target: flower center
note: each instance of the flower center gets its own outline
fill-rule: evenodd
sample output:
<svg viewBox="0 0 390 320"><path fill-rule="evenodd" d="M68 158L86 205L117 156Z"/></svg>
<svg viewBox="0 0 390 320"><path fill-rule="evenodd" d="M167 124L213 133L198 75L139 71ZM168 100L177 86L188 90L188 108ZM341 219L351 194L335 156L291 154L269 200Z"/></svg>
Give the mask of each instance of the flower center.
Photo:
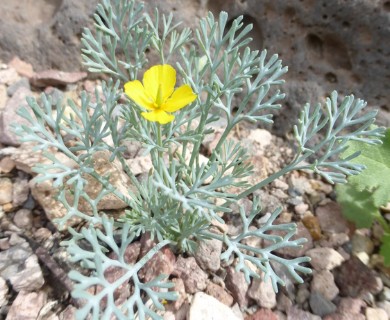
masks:
<svg viewBox="0 0 390 320"><path fill-rule="evenodd" d="M162 103L163 103L162 86L163 85L159 84L156 98L155 103L155 104L157 108L161 107Z"/></svg>

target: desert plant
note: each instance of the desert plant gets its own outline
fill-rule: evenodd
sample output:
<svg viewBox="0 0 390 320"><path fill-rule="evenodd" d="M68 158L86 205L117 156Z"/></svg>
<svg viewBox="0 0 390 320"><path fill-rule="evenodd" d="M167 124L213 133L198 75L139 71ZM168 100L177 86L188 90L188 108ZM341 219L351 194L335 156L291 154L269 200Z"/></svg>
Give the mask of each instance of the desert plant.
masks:
<svg viewBox="0 0 390 320"><path fill-rule="evenodd" d="M243 230L237 237L216 232L212 227L213 221L225 222L220 216L232 214L231 205L292 170L311 169L330 182L345 182L346 176L358 174L363 167L351 161L358 153L344 159L337 158L346 148L348 141L357 140L367 143L379 143L383 129L369 129L377 112L360 113L365 104L351 96L345 97L339 105L337 93L333 92L324 107L305 106L295 130L297 153L293 161L278 172L252 186L245 180L253 170L244 147L229 139L229 134L241 122L272 123L271 110L278 109L284 96L277 88L283 83L282 77L287 71L276 54L268 58L266 50L259 52L248 47L251 25L244 25L242 16L229 23L227 14L223 12L216 18L210 12L193 33L187 28L179 29L172 15L166 16L156 11L153 17L142 12L143 5L133 0L104 0L97 7L94 32L86 28L82 38L84 63L88 70L108 75L111 79L103 83L101 96L97 91L94 101L85 91L81 97L81 108L71 101L64 105L52 105L51 99L43 93L39 102L32 98L28 99L29 110L24 109L19 112L31 124L16 127L23 141L36 142L36 150L42 150L51 163L39 164L35 169L40 181L51 180L59 190L58 198L67 210L67 215L57 221L60 227L76 216L88 224L79 231L69 228L71 238L64 243L74 261L89 271L85 275L75 270L69 274L76 284L72 295L83 300L83 306L77 313L78 318L110 319L113 315L119 319L161 319L156 310L163 309L162 300L175 300L175 293L167 291L172 285L161 277L144 284L137 273L157 251L168 245L190 254L196 250L198 241L216 238L224 243L221 259L237 258L236 270L244 272L247 281L260 275L250 265L257 267L272 282L275 292L284 282L274 269L274 264L281 264L298 283L304 281L298 273L309 273L307 257L288 259L278 256L276 250L287 247L299 247L306 239L291 239L296 232L295 223L273 224L281 211L277 209L261 227L248 228L261 210L260 200L255 197L250 213L239 207ZM113 187L109 176L98 174L93 167L93 155L103 150L110 152L111 160L120 161L134 188L123 194ZM147 177L138 180L127 163L124 154L126 141L139 141L150 156L153 166ZM149 232L158 244L135 264L128 264L123 254L134 238ZM125 215L117 221L98 210L98 202L108 194L113 194L128 205ZM205 137L213 133L212 125L221 118L225 119L226 126L209 158L202 162L201 147ZM121 305L115 305L114 291L124 283L132 283L131 296ZM123 276L112 284L105 279L105 270L114 267L122 270ZM101 191L93 199L85 190L89 179L95 179L101 186ZM243 241L249 237L264 239L270 244L262 248L253 247ZM56 149L77 164L70 169L61 159L46 151ZM155 66L148 65L146 50L156 53L161 63ZM89 205L89 214L80 209L80 201ZM238 194L231 193L231 186L245 190ZM97 286L101 289L95 296L89 289ZM181 86L175 90L176 70ZM352 124L358 128L351 132L345 132ZM322 140L313 139L322 132ZM138 80L145 69L142 83Z"/></svg>

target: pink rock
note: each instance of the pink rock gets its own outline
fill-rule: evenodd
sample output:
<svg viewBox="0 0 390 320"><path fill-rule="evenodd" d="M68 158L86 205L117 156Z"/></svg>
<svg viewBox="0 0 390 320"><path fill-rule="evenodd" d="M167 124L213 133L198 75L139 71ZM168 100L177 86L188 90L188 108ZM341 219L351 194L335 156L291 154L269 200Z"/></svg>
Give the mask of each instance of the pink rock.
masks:
<svg viewBox="0 0 390 320"><path fill-rule="evenodd" d="M349 232L348 222L343 218L340 205L335 202L330 202L323 206L319 206L316 210L316 216L318 217L321 228L323 232L332 233L344 233L348 234Z"/></svg>
<svg viewBox="0 0 390 320"><path fill-rule="evenodd" d="M287 320L321 320L321 317L318 316L306 311L300 309L294 306L287 311Z"/></svg>
<svg viewBox="0 0 390 320"><path fill-rule="evenodd" d="M225 281L227 289L230 290L231 293L234 299L240 306L241 307L246 307L248 304L248 300L247 293L249 286L250 285L246 282L244 274L242 272L238 272L232 267L227 268L227 273Z"/></svg>
<svg viewBox="0 0 390 320"><path fill-rule="evenodd" d="M41 87L61 85L65 85L75 83L81 81L87 77L87 72L65 72L58 70L47 70L41 72L35 73L33 77L31 78L31 82L34 86Z"/></svg>
<svg viewBox="0 0 390 320"><path fill-rule="evenodd" d="M31 64L24 61L19 58L20 57L15 56L9 63L8 65L15 69L18 74L23 77L31 78L34 74L33 68Z"/></svg>
<svg viewBox="0 0 390 320"><path fill-rule="evenodd" d="M233 303L233 298L229 293L225 291L225 289L218 285L212 282L209 282L206 288L205 293L215 298L219 301L230 307Z"/></svg>
<svg viewBox="0 0 390 320"><path fill-rule="evenodd" d="M166 307L165 309L174 312L178 311L183 305L187 299L187 295L185 290L185 286L183 280L180 278L174 278L171 280L174 284L174 287L169 289L169 290L177 293L179 298L175 301L170 302Z"/></svg>
<svg viewBox="0 0 390 320"><path fill-rule="evenodd" d="M14 132L11 124L16 123L30 126L29 122L17 114L17 110L22 106L27 106L26 97L33 95L28 88L20 87L14 94L11 99L8 100L3 112L0 115L0 142L7 145L20 146L19 138Z"/></svg>
<svg viewBox="0 0 390 320"><path fill-rule="evenodd" d="M265 282L264 279L253 279L250 287L248 291L248 296L254 300L255 300L258 306L265 308L271 309L276 306L276 296L270 279L268 279Z"/></svg>
<svg viewBox="0 0 390 320"><path fill-rule="evenodd" d="M338 307L337 311L342 314L360 314L362 307L366 307L366 303L361 299L357 298L352 298L349 297L345 298L341 298Z"/></svg>
<svg viewBox="0 0 390 320"><path fill-rule="evenodd" d="M202 291L206 288L208 275L200 268L196 262L195 258L191 257L187 258L184 258L180 255L176 263L176 267L172 273L174 275L180 277L183 281L185 285L186 291L187 292L192 294L197 292Z"/></svg>
<svg viewBox="0 0 390 320"><path fill-rule="evenodd" d="M278 318L276 314L272 311L268 309L260 309L255 313L246 317L245 316L245 320L278 320Z"/></svg>
<svg viewBox="0 0 390 320"><path fill-rule="evenodd" d="M158 276L162 274L169 276L175 268L176 258L175 256L169 247L164 247L153 256L145 265L140 271L139 274L140 278L145 282L149 282Z"/></svg>

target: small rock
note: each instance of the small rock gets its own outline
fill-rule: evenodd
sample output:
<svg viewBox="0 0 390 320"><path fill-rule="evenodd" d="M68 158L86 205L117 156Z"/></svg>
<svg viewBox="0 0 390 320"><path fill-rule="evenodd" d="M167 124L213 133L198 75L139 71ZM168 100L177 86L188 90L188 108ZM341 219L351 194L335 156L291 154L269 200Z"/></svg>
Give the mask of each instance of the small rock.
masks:
<svg viewBox="0 0 390 320"><path fill-rule="evenodd" d="M74 306L70 305L68 305L60 314L59 316L60 320L74 320L76 318L75 315L75 314L77 310Z"/></svg>
<svg viewBox="0 0 390 320"><path fill-rule="evenodd" d="M22 270L11 276L9 279L13 289L18 292L22 291L26 291L31 292L39 289L44 285L44 280L42 272L36 255L31 255L25 262Z"/></svg>
<svg viewBox="0 0 390 320"><path fill-rule="evenodd" d="M176 257L168 246L161 249L156 253L152 257L139 272L140 278L147 282L151 281L157 277L162 274L169 276L175 268Z"/></svg>
<svg viewBox="0 0 390 320"><path fill-rule="evenodd" d="M0 160L0 173L8 173L12 171L15 167L15 162L10 158L12 157L6 156Z"/></svg>
<svg viewBox="0 0 390 320"><path fill-rule="evenodd" d="M217 300L230 307L233 303L233 297L228 293L220 286L212 282L209 282L206 288L205 293L217 299Z"/></svg>
<svg viewBox="0 0 390 320"><path fill-rule="evenodd" d="M69 84L76 83L86 78L88 73L84 72L65 72L57 70L48 70L36 73L31 79L33 85L38 87L55 86L59 86L57 85L63 86Z"/></svg>
<svg viewBox="0 0 390 320"><path fill-rule="evenodd" d="M295 300L296 303L300 305L304 305L307 300L308 300L310 296L310 292L308 288L308 284L304 283L305 284L300 284L296 293Z"/></svg>
<svg viewBox="0 0 390 320"><path fill-rule="evenodd" d="M186 292L191 293L195 293L199 291L203 291L206 288L208 275L200 268L196 262L195 258L191 257L187 258L184 258L180 255L176 263L176 267L173 271L172 274L181 278L184 283L186 288Z"/></svg>
<svg viewBox="0 0 390 320"><path fill-rule="evenodd" d="M322 206L319 206L316 210L316 216L318 217L319 221L322 231L330 233L348 233L349 231L348 223L347 222L342 215L341 208L339 204L335 202L330 202Z"/></svg>
<svg viewBox="0 0 390 320"><path fill-rule="evenodd" d="M351 255L351 258L345 262L339 267L335 269L335 280L337 284L340 289L341 296L356 297L365 292L369 292L375 294L379 293L380 289L374 272L357 258L357 257Z"/></svg>
<svg viewBox="0 0 390 320"><path fill-rule="evenodd" d="M12 202L13 186L11 179L7 178L0 178L0 205L3 205Z"/></svg>
<svg viewBox="0 0 390 320"><path fill-rule="evenodd" d="M352 237L351 241L352 245L352 253L356 255L357 254L363 252L369 255L373 252L374 248L374 244L372 240L367 236L358 232L355 232L355 233Z"/></svg>
<svg viewBox="0 0 390 320"><path fill-rule="evenodd" d="M314 240L316 241L321 239L322 237L322 231L317 217L312 215L313 214L307 214L302 218L302 222L309 232L313 239Z"/></svg>
<svg viewBox="0 0 390 320"><path fill-rule="evenodd" d="M253 279L250 287L248 291L248 296L254 300L255 300L257 304L261 307L265 308L270 309L274 308L276 305L276 295L274 290L272 286L271 280L269 279L265 281L261 279Z"/></svg>
<svg viewBox="0 0 390 320"><path fill-rule="evenodd" d="M222 249L222 242L215 239L205 240L200 242L197 250L194 256L196 260L200 267L204 270L209 270L215 272L219 270L221 261L220 257Z"/></svg>
<svg viewBox="0 0 390 320"><path fill-rule="evenodd" d="M278 318L276 314L272 311L268 309L264 309L262 308L258 310L253 314L246 317L245 320L278 320Z"/></svg>
<svg viewBox="0 0 390 320"><path fill-rule="evenodd" d="M299 195L308 194L312 194L314 191L311 185L309 180L304 176L301 176L291 175L289 181L290 188L294 190L294 194L295 193Z"/></svg>
<svg viewBox="0 0 390 320"><path fill-rule="evenodd" d="M327 299L321 294L315 291L312 291L310 295L310 299L309 301L311 309L313 313L322 317L323 317L336 311L336 305Z"/></svg>
<svg viewBox="0 0 390 320"><path fill-rule="evenodd" d="M9 68L2 70L0 70L0 84L5 84L9 86L19 80L19 76L14 68L10 67Z"/></svg>
<svg viewBox="0 0 390 320"><path fill-rule="evenodd" d="M47 300L47 295L44 291L34 292L28 293L30 292L22 291L18 293L18 294L15 300L14 300L6 318L6 320L21 320L19 319L28 320L34 320L38 319L38 316L42 307L46 304Z"/></svg>
<svg viewBox="0 0 390 320"><path fill-rule="evenodd" d="M4 108L8 99L6 86L4 84L0 84L0 111Z"/></svg>
<svg viewBox="0 0 390 320"><path fill-rule="evenodd" d="M310 233L306 228L302 222L298 222L297 225L297 231L295 235L291 238L292 240L301 238L305 238L307 241L300 246L302 247L288 247L281 249L277 250L276 252L280 253L280 254L295 258L304 256L307 251L312 248L313 248L313 240Z"/></svg>
<svg viewBox="0 0 390 320"><path fill-rule="evenodd" d="M0 309L3 306L7 305L8 301L7 295L9 290L6 282L1 276L0 279Z"/></svg>
<svg viewBox="0 0 390 320"><path fill-rule="evenodd" d="M29 90L31 89L30 86L29 80L28 79L23 77L11 85L7 88L7 95L11 97L12 97L17 90L23 87Z"/></svg>
<svg viewBox="0 0 390 320"><path fill-rule="evenodd" d="M34 73L32 65L26 62L21 60L20 58L15 56L8 64L10 67L14 68L19 75L23 77L31 78L32 77Z"/></svg>
<svg viewBox="0 0 390 320"><path fill-rule="evenodd" d="M280 189L284 191L287 191L289 187L287 183L282 180L278 179L277 179L273 181L273 185L276 186L274 187Z"/></svg>
<svg viewBox="0 0 390 320"><path fill-rule="evenodd" d="M370 260L370 256L365 252L359 252L354 255L362 262L366 265L369 265Z"/></svg>
<svg viewBox="0 0 390 320"><path fill-rule="evenodd" d="M366 306L366 304L362 299L356 298L352 298L346 297L348 298L341 298L338 307L337 311L341 314L351 314L355 315L361 313L361 309Z"/></svg>
<svg viewBox="0 0 390 320"><path fill-rule="evenodd" d="M390 288L386 286L385 285L380 295L380 298L383 302L383 300L390 301Z"/></svg>
<svg viewBox="0 0 390 320"><path fill-rule="evenodd" d="M246 140L250 140L248 145L252 146L252 148L256 150L253 154L257 154L259 151L263 151L266 146L270 145L272 140L272 136L270 132L266 130L262 129L253 129L255 130L251 130Z"/></svg>
<svg viewBox="0 0 390 320"><path fill-rule="evenodd" d="M14 217L13 220L16 226L22 229L29 229L32 227L33 219L31 210L27 209L21 209L16 212Z"/></svg>
<svg viewBox="0 0 390 320"><path fill-rule="evenodd" d="M293 304L290 298L282 292L280 292L277 297L277 304L276 306L278 310L285 312L291 307L292 307Z"/></svg>
<svg viewBox="0 0 390 320"><path fill-rule="evenodd" d="M188 316L188 320L211 320L209 319L218 320L240 320L233 312L230 308L225 305L214 298L202 292L197 292L192 301Z"/></svg>
<svg viewBox="0 0 390 320"><path fill-rule="evenodd" d="M28 121L17 114L17 110L22 106L27 106L26 97L30 96L33 94L28 88L20 87L8 101L3 111L0 115L0 143L7 145L18 146L20 145L19 138L14 132L12 125L16 123L25 125L30 126L30 123Z"/></svg>
<svg viewBox="0 0 390 320"><path fill-rule="evenodd" d="M166 310L177 311L180 309L185 302L187 298L187 295L185 290L185 286L183 280L180 278L174 278L171 280L174 284L174 287L169 289L169 290L177 293L179 298L175 301L171 301L169 305L167 305Z"/></svg>
<svg viewBox="0 0 390 320"><path fill-rule="evenodd" d="M302 204L299 204L294 207L294 211L299 215L303 215L309 208L310 207L306 204L304 203L300 203Z"/></svg>
<svg viewBox="0 0 390 320"><path fill-rule="evenodd" d="M239 303L240 307L246 307L248 303L247 290L248 292L249 284L246 282L244 274L242 272L238 272L232 267L228 267L225 282L227 288L231 293L235 301Z"/></svg>
<svg viewBox="0 0 390 320"><path fill-rule="evenodd" d="M386 311L380 308L372 308L368 307L367 309L366 307L366 319L369 320L388 320L387 314Z"/></svg>
<svg viewBox="0 0 390 320"><path fill-rule="evenodd" d="M337 287L335 283L333 274L330 271L326 270L322 270L324 271L314 272L313 275L313 279L311 283L311 290L320 293L327 299L331 301L332 300L337 296L339 292L339 288Z"/></svg>
<svg viewBox="0 0 390 320"><path fill-rule="evenodd" d="M386 313L388 317L389 320L390 318L390 302L388 301L382 301L377 303L377 307L378 307L384 310Z"/></svg>
<svg viewBox="0 0 390 320"><path fill-rule="evenodd" d="M141 156L133 159L130 159L126 160L127 163L134 175L140 175L138 174L148 173L149 171L153 166L150 156Z"/></svg>
<svg viewBox="0 0 390 320"><path fill-rule="evenodd" d="M350 240L348 234L343 233L340 233L336 234L330 234L329 239L329 245L333 247L333 248L342 246Z"/></svg>
<svg viewBox="0 0 390 320"><path fill-rule="evenodd" d="M335 250L331 248L324 248L318 247L320 248L314 248L307 251L305 254L311 258L310 262L314 269L318 271L321 270L331 270L336 267L342 264L344 258Z"/></svg>
<svg viewBox="0 0 390 320"><path fill-rule="evenodd" d="M14 207L22 206L27 200L30 192L29 183L28 179L27 178L23 178L17 177L14 182L13 185L13 198L12 202Z"/></svg>
<svg viewBox="0 0 390 320"><path fill-rule="evenodd" d="M290 308L287 313L287 320L321 320L321 317L318 316L306 311L300 309L294 306Z"/></svg>
<svg viewBox="0 0 390 320"><path fill-rule="evenodd" d="M51 102L53 105L57 105L59 103L61 104L63 101L65 97L65 96L64 92L54 87L47 87L44 92L51 100ZM69 111L69 115L71 114Z"/></svg>

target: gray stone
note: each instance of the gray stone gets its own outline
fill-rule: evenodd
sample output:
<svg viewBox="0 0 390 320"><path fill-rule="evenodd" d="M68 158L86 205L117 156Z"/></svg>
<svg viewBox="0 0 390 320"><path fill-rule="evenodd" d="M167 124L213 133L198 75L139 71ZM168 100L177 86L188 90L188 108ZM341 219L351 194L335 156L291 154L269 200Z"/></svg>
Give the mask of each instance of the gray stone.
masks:
<svg viewBox="0 0 390 320"><path fill-rule="evenodd" d="M194 256L196 260L200 267L204 270L209 270L215 272L219 270L221 261L220 257L222 249L222 242L218 240L213 239L209 240L205 240L200 242L197 250Z"/></svg>
<svg viewBox="0 0 390 320"><path fill-rule="evenodd" d="M9 276L9 280L12 286L13 290L18 292L23 291L32 292L30 291L35 291L41 288L44 284L44 280L42 272L36 255L32 255L26 259L23 265L23 269L10 277Z"/></svg>
<svg viewBox="0 0 390 320"><path fill-rule="evenodd" d="M76 0L58 0L47 2L40 2L28 0L25 3L22 11L17 4L12 1L2 4L1 9L4 18L0 22L0 42L2 45L0 51L0 57L8 62L15 54L23 60L32 64L37 71L42 70L50 66L64 70L77 70L81 68L80 45L80 35L84 27L91 23L91 17L96 8L97 0L86 0L82 1ZM24 41L15 41L15 39L24 39Z"/></svg>
<svg viewBox="0 0 390 320"><path fill-rule="evenodd" d="M320 293L327 299L331 301L332 300L338 295L339 291L339 290L335 283L333 274L329 271L328 270L324 270L322 271L313 273L313 279L311 283L311 290Z"/></svg>
<svg viewBox="0 0 390 320"><path fill-rule="evenodd" d="M240 320L233 312L229 307L210 296L202 292L197 292L192 301L187 320L211 320L209 319L218 320Z"/></svg>
<svg viewBox="0 0 390 320"><path fill-rule="evenodd" d="M9 96L13 96L13 95L19 88L23 88L22 87L27 89L30 90L30 84L28 79L24 77L22 77L16 82L10 85L7 89L7 95Z"/></svg>
<svg viewBox="0 0 390 320"><path fill-rule="evenodd" d="M310 295L310 299L309 301L311 309L313 313L322 317L323 317L336 311L336 305L327 299L321 294L315 291L312 291Z"/></svg>
<svg viewBox="0 0 390 320"><path fill-rule="evenodd" d="M21 209L16 212L13 220L16 226L22 229L28 229L32 228L33 220L33 218L31 210L27 209Z"/></svg>

